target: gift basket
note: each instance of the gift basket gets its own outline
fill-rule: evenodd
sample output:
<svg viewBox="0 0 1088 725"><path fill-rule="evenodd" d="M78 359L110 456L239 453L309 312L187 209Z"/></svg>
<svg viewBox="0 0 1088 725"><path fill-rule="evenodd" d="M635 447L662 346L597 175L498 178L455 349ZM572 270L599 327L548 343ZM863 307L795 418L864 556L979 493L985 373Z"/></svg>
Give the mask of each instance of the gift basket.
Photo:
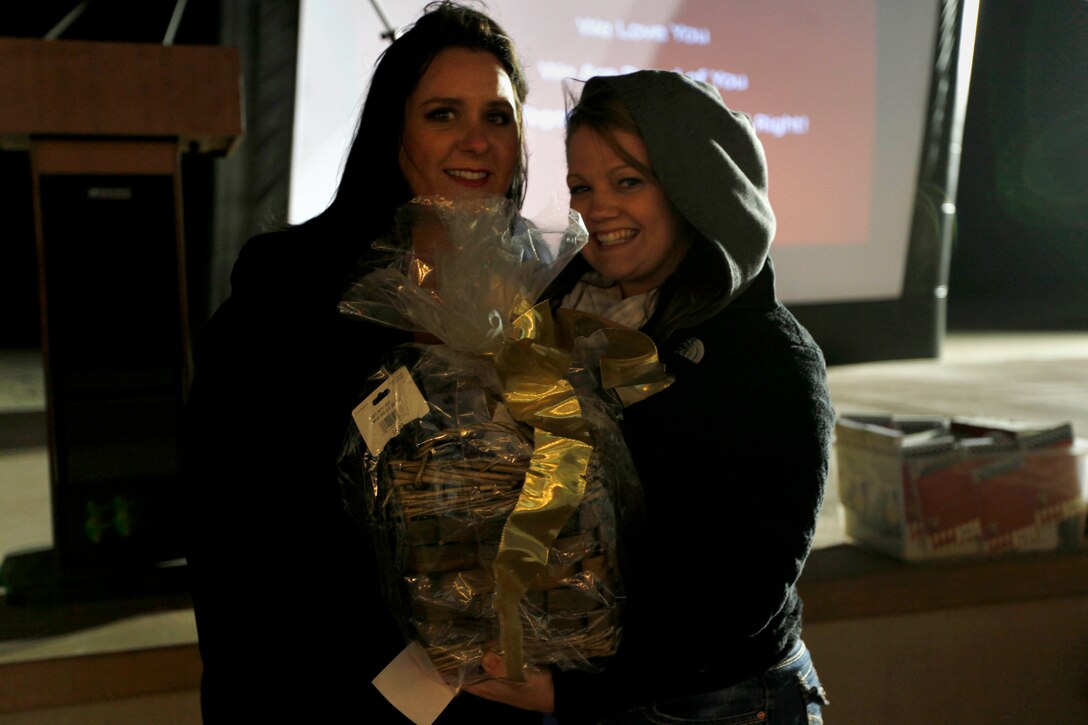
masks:
<svg viewBox="0 0 1088 725"><path fill-rule="evenodd" d="M374 244L387 257L351 286L340 305L343 314L432 335L446 344L409 344L393 349L366 382L339 461L341 486L348 510L368 527L375 541L384 594L407 639L420 643L443 678L455 688L484 678L478 662L487 650L503 654L511 678L520 680L523 664L589 669L616 650L620 634L618 611L621 600L617 515L639 506L637 478L616 423L624 401L642 398L669 384L649 338L587 316L564 314L553 320L549 306L532 304L587 240L580 218L573 213L565 229L550 233L524 223L508 199L488 198L454 202L423 197L400 210L394 234Z"/></svg>

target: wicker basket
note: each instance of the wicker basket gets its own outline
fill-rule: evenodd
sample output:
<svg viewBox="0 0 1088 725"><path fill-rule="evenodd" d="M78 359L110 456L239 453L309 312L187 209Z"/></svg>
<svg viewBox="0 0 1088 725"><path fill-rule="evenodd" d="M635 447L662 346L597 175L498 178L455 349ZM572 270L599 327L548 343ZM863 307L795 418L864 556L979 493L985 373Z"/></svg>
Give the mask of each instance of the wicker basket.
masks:
<svg viewBox="0 0 1088 725"><path fill-rule="evenodd" d="M531 431L520 425L494 423L444 431L414 448L411 457L404 456L404 447L384 458L377 470L382 519L393 523L387 533L397 575L403 583L402 600L408 609L408 624L444 677L458 685L479 675L478 662L484 652L495 646L499 628L492 604L494 589L493 566L505 522L517 503L532 452ZM534 582L520 604L526 661L535 664L578 663L613 654L619 641L614 607L618 596L614 513L596 453L587 470L586 494L582 504L560 532L549 553L548 566Z"/></svg>

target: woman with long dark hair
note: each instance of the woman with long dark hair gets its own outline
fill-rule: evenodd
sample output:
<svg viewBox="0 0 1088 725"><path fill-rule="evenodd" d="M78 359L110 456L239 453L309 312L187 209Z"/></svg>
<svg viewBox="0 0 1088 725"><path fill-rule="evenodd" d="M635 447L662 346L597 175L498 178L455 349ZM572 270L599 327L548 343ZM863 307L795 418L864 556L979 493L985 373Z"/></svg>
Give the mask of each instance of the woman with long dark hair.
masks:
<svg viewBox="0 0 1088 725"><path fill-rule="evenodd" d="M299 226L255 238L245 245L232 274L232 294L211 320L197 348L197 370L187 414L184 459L188 557L203 664L202 705L206 722L261 722L274 716L296 722L406 722L369 683L405 645L380 595L371 543L345 514L336 478L337 453L360 385L389 348L412 338L409 333L340 318L336 308L356 262L371 255L369 243L390 230L396 208L418 195L503 194L520 203L525 189L525 157L521 111L527 88L512 42L494 21L476 10L445 2L430 5L413 27L394 41L377 64L335 198L322 214ZM439 722L516 722L536 717L467 696L457 698Z"/></svg>

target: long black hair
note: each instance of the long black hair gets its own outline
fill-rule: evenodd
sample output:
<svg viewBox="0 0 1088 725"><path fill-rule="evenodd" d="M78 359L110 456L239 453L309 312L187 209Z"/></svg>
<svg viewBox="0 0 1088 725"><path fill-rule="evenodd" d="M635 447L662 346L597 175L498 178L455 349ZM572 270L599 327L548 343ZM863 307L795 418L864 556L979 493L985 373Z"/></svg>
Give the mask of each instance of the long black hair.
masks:
<svg viewBox="0 0 1088 725"><path fill-rule="evenodd" d="M509 77L515 93L520 152L513 183L508 195L520 207L525 195L527 162L521 107L527 94L527 82L512 41L498 24L484 13L449 0L428 4L420 18L385 50L377 62L368 90L365 103L334 199L326 210L309 222L341 237L343 242L364 253L369 242L388 231L397 208L412 198L412 192L400 169L399 158L408 99L437 55L448 48L462 48L487 52L495 56Z"/></svg>

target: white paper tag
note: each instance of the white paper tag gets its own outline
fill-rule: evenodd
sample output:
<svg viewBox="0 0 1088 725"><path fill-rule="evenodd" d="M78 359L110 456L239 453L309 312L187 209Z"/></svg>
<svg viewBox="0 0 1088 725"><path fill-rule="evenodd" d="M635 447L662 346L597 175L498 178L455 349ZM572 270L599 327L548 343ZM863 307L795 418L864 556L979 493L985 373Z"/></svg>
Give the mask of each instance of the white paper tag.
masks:
<svg viewBox="0 0 1088 725"><path fill-rule="evenodd" d="M414 641L408 645L372 682L385 698L416 725L431 725L457 694L441 677L420 645Z"/></svg>
<svg viewBox="0 0 1088 725"><path fill-rule="evenodd" d="M353 410L352 416L371 454L377 456L388 441L394 437L404 425L427 414L429 407L412 378L407 368L403 366L398 369L368 397Z"/></svg>

